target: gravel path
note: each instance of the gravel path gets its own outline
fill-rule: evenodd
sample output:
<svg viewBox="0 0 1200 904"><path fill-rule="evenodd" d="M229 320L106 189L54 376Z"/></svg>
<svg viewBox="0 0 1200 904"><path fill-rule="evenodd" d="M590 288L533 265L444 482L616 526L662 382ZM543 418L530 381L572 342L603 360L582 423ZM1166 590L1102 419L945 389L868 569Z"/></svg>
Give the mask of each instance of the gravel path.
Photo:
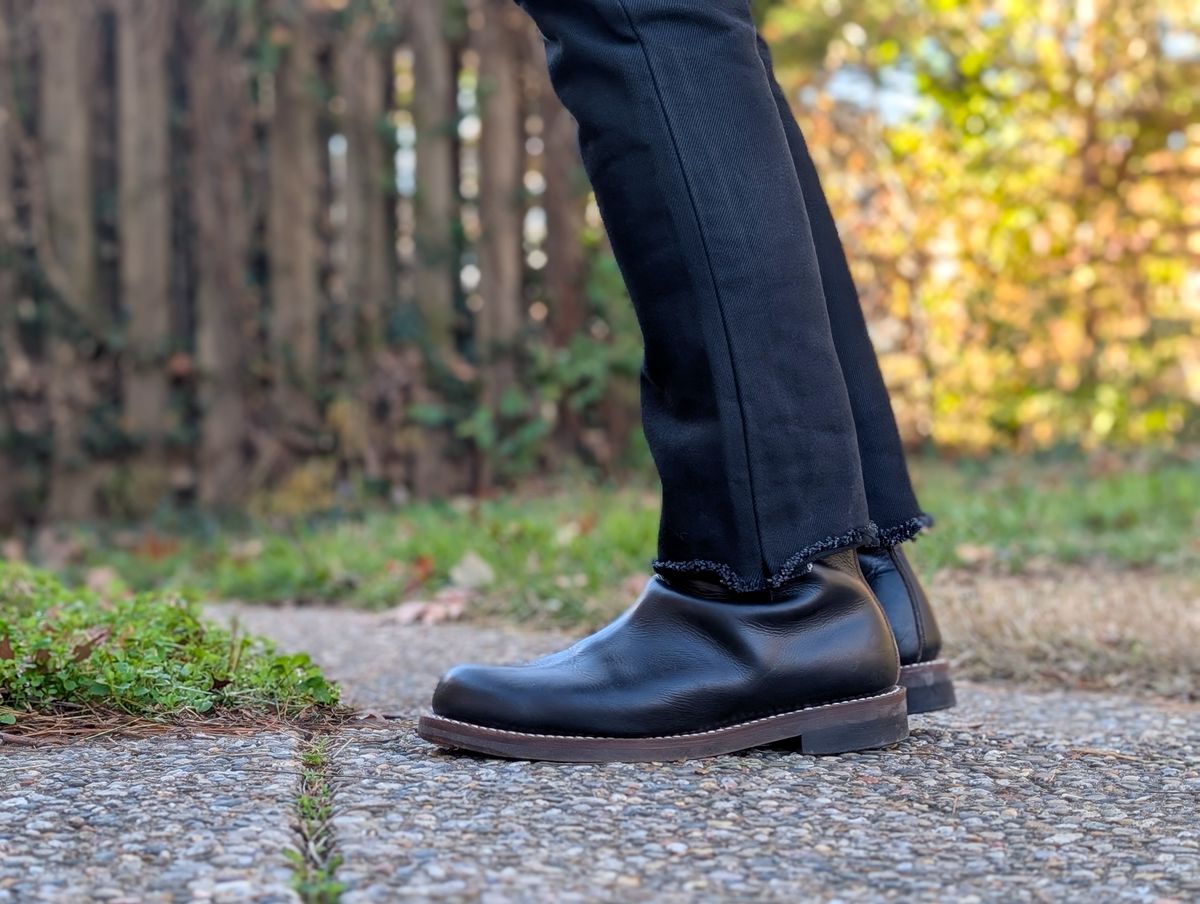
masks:
<svg viewBox="0 0 1200 904"><path fill-rule="evenodd" d="M437 752L414 736L411 722L444 667L461 660L516 661L562 646L564 635L460 626L410 627L377 615L341 611L248 609L237 612L247 628L272 635L286 648L310 650L346 686L352 702L396 719L384 727L345 731L330 747L335 795L334 827L346 904L403 899L497 902L784 900L1129 901L1166 902L1200 900L1200 708L1107 695L964 685L958 710L915 720L913 736L894 750L821 758L770 750L688 764L583 766L515 763ZM0 904L10 901L294 901L286 857L296 802L297 740L265 734L254 738L160 738L56 748L0 748Z"/></svg>
<svg viewBox="0 0 1200 904"><path fill-rule="evenodd" d="M290 824L297 780L295 739L277 734L250 738L170 737L98 742L66 747L0 749L0 902L18 904L34 901L86 902L243 901L282 902L298 900L291 888L291 869L283 851L294 843Z"/></svg>
<svg viewBox="0 0 1200 904"><path fill-rule="evenodd" d="M412 733L410 718L427 700L439 672L456 661L518 661L562 646L565 636L451 626L424 628L396 625L384 616L301 610L282 613L259 609L242 615L250 628L276 636L285 647L308 646L360 705L405 717L394 730L349 733L337 758L337 829L346 902L441 898L492 901L802 899L885 900L941 895L956 900L1196 900L1200 892L1200 708L1090 693L1039 693L975 685L962 688L962 705L949 713L913 718L913 737L894 750L820 759L771 750L691 764L605 766L509 763L434 752Z"/></svg>

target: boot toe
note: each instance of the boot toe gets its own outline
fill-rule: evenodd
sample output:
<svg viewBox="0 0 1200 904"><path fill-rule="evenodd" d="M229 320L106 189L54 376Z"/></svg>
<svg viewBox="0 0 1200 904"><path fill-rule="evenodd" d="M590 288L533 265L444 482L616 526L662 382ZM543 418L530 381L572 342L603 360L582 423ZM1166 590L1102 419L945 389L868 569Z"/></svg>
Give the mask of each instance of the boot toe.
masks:
<svg viewBox="0 0 1200 904"><path fill-rule="evenodd" d="M505 667L492 667L476 665L460 665L447 672L438 683L432 699L432 711L439 716L473 724L502 728L513 728L521 725L521 707L511 694L504 678Z"/></svg>

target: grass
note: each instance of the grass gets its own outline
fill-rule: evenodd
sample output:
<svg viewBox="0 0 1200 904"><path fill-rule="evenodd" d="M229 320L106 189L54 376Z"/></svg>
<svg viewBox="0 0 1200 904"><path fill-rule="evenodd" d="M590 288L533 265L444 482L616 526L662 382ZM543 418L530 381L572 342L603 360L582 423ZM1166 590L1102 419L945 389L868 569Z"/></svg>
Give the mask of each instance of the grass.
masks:
<svg viewBox="0 0 1200 904"><path fill-rule="evenodd" d="M204 621L197 604L177 595L158 593L109 595L66 586L50 575L23 565L0 562L0 725L20 728L43 725L46 717L101 722L106 714L148 722L245 721L258 717L294 720L336 708L339 693L305 654L280 655L266 642Z"/></svg>
<svg viewBox="0 0 1200 904"><path fill-rule="evenodd" d="M340 520L252 525L248 531L218 532L208 536L162 534L151 529L108 538L82 533L73 538L79 551L64 572L81 581L100 570L135 589L164 588L208 599L254 602L334 602L372 608L390 607L405 599L428 597L442 587L465 584L484 591L489 613L527 616L535 614L558 623L579 623L594 615L597 598L613 591L613 578L646 573L656 537L656 498L649 491L590 489L538 497L417 505L395 512L371 512Z"/></svg>
<svg viewBox="0 0 1200 904"><path fill-rule="evenodd" d="M477 593L476 612L565 624L589 623L612 609L612 599L629 595L623 581L647 574L656 539L657 495L649 489L585 487L536 496L409 506L401 510L371 511L350 517L251 523L241 529L171 532L151 527L125 531L80 531L59 543L63 569L75 580L117 577L135 590L185 591L201 598L253 602L333 602L372 608L392 607L404 599L426 598L449 585L469 585ZM1095 462L1036 463L1026 459L960 464L918 461L917 476L924 505L938 517L938 526L911 545L911 555L923 571L984 567L994 571L1019 573L1054 563L1158 570L1200 577L1200 466L1185 461L1133 467Z"/></svg>
<svg viewBox="0 0 1200 904"><path fill-rule="evenodd" d="M1100 564L1113 568L1153 568L1200 577L1200 460L1130 462L1120 459L1040 461L1016 458L1001 458L984 462L966 462L951 466L928 461L918 463L916 475L924 505L938 517L938 527L913 544L913 554L926 569L971 566L984 562L1013 573L1036 569L1047 563Z"/></svg>
<svg viewBox="0 0 1200 904"><path fill-rule="evenodd" d="M1185 458L1132 462L1106 458L1056 460L1001 458L984 462L917 461L915 471L923 504L939 519L936 527L907 548L931 588L954 655L964 673L978 677L1126 687L1196 697L1200 680L1200 466ZM47 544L60 572L75 580L129 587L171 598L183 592L199 599L268 603L330 603L380 609L423 600L412 618L468 617L583 630L602 623L626 606L645 580L656 540L657 494L648 488L583 485L544 493L279 521L262 520L170 530L163 524L128 529L76 530Z"/></svg>
<svg viewBox="0 0 1200 904"><path fill-rule="evenodd" d="M1200 585L1191 578L1171 573L1055 566L1042 571L1013 574L983 570L950 569L927 574L927 583L946 642L945 648L962 677L1052 686L1139 692L1186 700L1200 700Z"/></svg>

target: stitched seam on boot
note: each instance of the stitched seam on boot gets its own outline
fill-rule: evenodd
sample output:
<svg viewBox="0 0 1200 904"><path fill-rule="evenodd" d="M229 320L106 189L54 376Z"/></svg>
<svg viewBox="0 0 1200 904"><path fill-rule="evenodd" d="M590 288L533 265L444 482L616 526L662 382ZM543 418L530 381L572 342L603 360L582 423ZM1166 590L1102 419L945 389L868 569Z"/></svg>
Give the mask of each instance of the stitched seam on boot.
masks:
<svg viewBox="0 0 1200 904"><path fill-rule="evenodd" d="M901 666L901 671L912 673L916 672L940 670L940 667L950 665L950 660L944 657L940 657L936 659Z"/></svg>
<svg viewBox="0 0 1200 904"><path fill-rule="evenodd" d="M432 713L439 720L466 727L521 737L574 740L603 740L628 741L666 740L696 738L718 733L734 728L743 728L785 716L853 703L861 702L884 698L894 694L900 686L898 685L879 693L777 712L764 716L756 717L746 722L737 722L715 728L671 735L651 736L637 736L577 735L536 733L497 728L463 721Z"/></svg>

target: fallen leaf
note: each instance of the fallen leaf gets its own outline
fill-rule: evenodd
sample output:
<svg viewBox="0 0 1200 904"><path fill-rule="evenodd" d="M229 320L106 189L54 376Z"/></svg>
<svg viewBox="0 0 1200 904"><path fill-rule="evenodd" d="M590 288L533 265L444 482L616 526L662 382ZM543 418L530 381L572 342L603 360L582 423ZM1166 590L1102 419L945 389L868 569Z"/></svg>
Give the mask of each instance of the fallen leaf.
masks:
<svg viewBox="0 0 1200 904"><path fill-rule="evenodd" d="M432 577L436 570L436 564L433 558L427 555L420 555L413 561L413 570L414 580L420 583L424 583Z"/></svg>
<svg viewBox="0 0 1200 904"><path fill-rule="evenodd" d="M390 713L372 709L368 709L359 712L355 718L358 721L394 721L406 717L402 714Z"/></svg>
<svg viewBox="0 0 1200 904"><path fill-rule="evenodd" d="M96 648L101 643L109 637L111 633L109 628L104 627L91 630L85 634L85 640L73 649L73 655L74 661L78 662L87 658Z"/></svg>
<svg viewBox="0 0 1200 904"><path fill-rule="evenodd" d="M8 637L0 637L0 660L13 660L15 655Z"/></svg>
<svg viewBox="0 0 1200 904"><path fill-rule="evenodd" d="M419 621L428 603L424 601L410 601L401 604L385 614L385 620L404 625L414 624Z"/></svg>
<svg viewBox="0 0 1200 904"><path fill-rule="evenodd" d="M490 564L475 552L469 550L462 558L450 571L450 578L454 586L465 589L480 589L489 585L495 580L495 573Z"/></svg>
<svg viewBox="0 0 1200 904"><path fill-rule="evenodd" d="M955 547L956 556L964 563L971 565L983 564L992 561L995 557L995 551L989 547L973 544L960 544Z"/></svg>
<svg viewBox="0 0 1200 904"><path fill-rule="evenodd" d="M461 619L464 615L468 604L475 598L475 594L462 588L446 588L435 595L434 599L409 601L401 604L385 614L384 620L401 625L433 625Z"/></svg>
<svg viewBox="0 0 1200 904"><path fill-rule="evenodd" d="M99 566L88 570L85 576L85 584L88 589L96 593L104 593L120 581L120 577L116 570L109 566Z"/></svg>
<svg viewBox="0 0 1200 904"><path fill-rule="evenodd" d="M264 545L262 541L258 539L252 539L232 545L230 553L233 558L240 562L251 562L260 557L264 549Z"/></svg>
<svg viewBox="0 0 1200 904"><path fill-rule="evenodd" d="M433 558L427 555L420 555L412 562L410 579L406 582L401 595L406 596L414 592L421 587L434 576L436 569L436 564ZM397 563L397 573L402 573L403 565Z"/></svg>
<svg viewBox="0 0 1200 904"><path fill-rule="evenodd" d="M133 549L134 554L139 557L153 561L158 561L169 557L177 552L180 547L179 541L169 538L165 538L155 533L151 533L140 539Z"/></svg>
<svg viewBox="0 0 1200 904"><path fill-rule="evenodd" d="M570 545L575 540L580 537L582 532L581 525L576 521L571 521L558 528L555 533L555 544L559 547L565 547Z"/></svg>

